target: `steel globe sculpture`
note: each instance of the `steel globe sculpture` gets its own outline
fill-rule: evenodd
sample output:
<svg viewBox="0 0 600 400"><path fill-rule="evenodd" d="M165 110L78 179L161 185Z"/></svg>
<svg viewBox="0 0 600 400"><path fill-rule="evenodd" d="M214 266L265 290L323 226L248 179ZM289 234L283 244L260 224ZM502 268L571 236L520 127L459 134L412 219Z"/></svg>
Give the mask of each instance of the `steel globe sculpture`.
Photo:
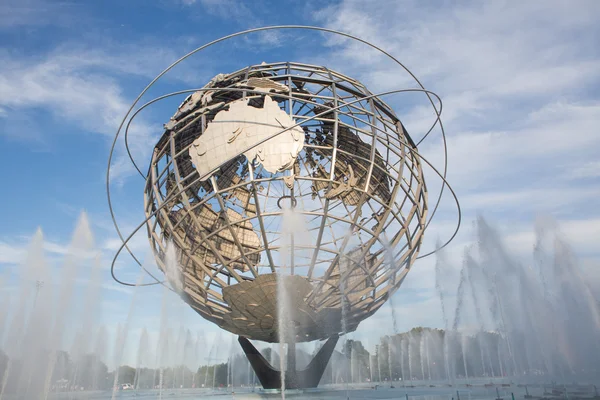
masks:
<svg viewBox="0 0 600 400"><path fill-rule="evenodd" d="M293 62L263 63L216 76L201 89L192 92L174 112L153 151L146 179L144 201L148 236L159 268L163 271L170 287L202 317L237 336L264 388L316 387L340 334L353 332L363 320L376 312L399 287L418 256L428 221L428 198L422 162L426 162L439 175L447 188L446 178L418 153L417 146L392 108L360 82L326 67ZM259 353L247 339L288 344L287 369L281 376ZM295 343L324 339L328 340L304 371L295 371ZM309 27L265 27L239 33L214 41L196 51L223 40L250 32L278 28L329 30ZM426 89L406 89L426 93L439 120L440 113ZM106 185L109 191L110 159ZM122 250L133 234L123 242Z"/></svg>
<svg viewBox="0 0 600 400"><path fill-rule="evenodd" d="M427 213L427 193L420 159L412 152L416 147L393 110L359 82L325 67L294 63L263 64L216 76L204 89L189 96L166 125L165 132L154 149L145 192L145 208L148 215L161 206L161 212L148 220L149 236L160 266L165 270L163 256L170 240L177 249L180 282L170 282L183 290L190 306L206 319L235 334L267 342L278 342L277 274L285 275L293 295L291 313L297 341L312 341L355 330L359 323L379 309L402 282L421 246ZM293 208L295 219L287 222L285 207ZM293 236L309 236L309 240L289 240ZM342 310L347 324L342 327ZM296 224L290 231L288 223Z"/></svg>

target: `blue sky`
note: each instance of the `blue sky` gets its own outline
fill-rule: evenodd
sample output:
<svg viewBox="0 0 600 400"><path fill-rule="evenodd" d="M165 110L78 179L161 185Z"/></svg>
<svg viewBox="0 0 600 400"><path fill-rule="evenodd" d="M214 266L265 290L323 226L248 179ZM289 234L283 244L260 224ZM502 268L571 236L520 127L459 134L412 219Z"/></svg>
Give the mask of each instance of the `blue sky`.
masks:
<svg viewBox="0 0 600 400"><path fill-rule="evenodd" d="M119 243L108 215L104 177L109 147L116 128L132 100L158 72L187 52L218 37L252 27L283 24L317 25L348 32L370 41L396 56L444 100L443 120L449 139L449 180L459 194L464 213L464 227L449 252L459 266L463 247L473 240L471 222L479 212L498 228L514 256L527 262L534 241L534 219L541 214L554 217L576 251L581 268L600 286L600 133L600 45L600 3L595 1L461 2L377 1L240 1L226 0L82 1L4 0L0 8L0 147L3 151L2 194L0 201L0 267L14 277L28 241L39 225L45 233L47 258L58 266L81 210L87 210L97 245L107 264ZM413 86L406 73L363 46L330 35L290 30L255 34L225 43L191 58L176 68L144 99L175 90L199 87L219 72L229 72L260 61L295 61L323 64L362 81L374 92ZM434 289L433 258L418 263L394 298L402 331L416 325L439 326L443 325ZM121 145L116 155L113 185L117 215L127 231L143 219L142 182L127 163ZM144 166L162 126L182 99L177 98L150 108L137 120L131 138L134 155ZM419 138L433 118L421 96L387 98L414 137ZM132 294L111 282L107 269L104 275L105 317L112 328L124 318ZM160 310L160 290L146 289L139 295L144 306L137 307L135 329L146 325L152 331ZM439 217L429 231L426 248L450 233L456 215L450 198L445 196ZM360 327L355 337L375 341L390 314L387 306ZM439 167L443 161L439 134L420 147ZM193 329L215 334L217 329L185 309L180 314ZM136 267L125 257L119 264L120 274L135 282ZM143 259L149 248L144 235L136 236L131 244ZM440 187L431 173L430 194ZM4 290L15 291L12 277Z"/></svg>

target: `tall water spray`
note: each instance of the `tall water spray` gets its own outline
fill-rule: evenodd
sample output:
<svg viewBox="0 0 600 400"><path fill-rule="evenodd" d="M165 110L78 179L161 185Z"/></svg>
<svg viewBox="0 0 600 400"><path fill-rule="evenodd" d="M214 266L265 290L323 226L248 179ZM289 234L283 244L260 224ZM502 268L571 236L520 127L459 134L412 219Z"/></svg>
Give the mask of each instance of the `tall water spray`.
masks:
<svg viewBox="0 0 600 400"><path fill-rule="evenodd" d="M460 341L447 340L446 349L452 343L458 345L462 354L462 372L492 376L517 376L543 375L566 380L568 375L584 375L600 369L600 363L595 355L600 352L600 314L598 310L598 300L594 297L571 249L555 223L540 219L536 224L535 241L532 258L524 265L503 243L499 233L481 217L476 220L476 243L466 249L460 274L452 332L459 332ZM452 365L456 365L456 353L445 351L444 357L448 360L446 368L448 376ZM441 288L437 287L443 310L447 309ZM438 258L438 263L450 264L441 254ZM436 274L440 274L441 267L436 266ZM480 333L472 331L475 326Z"/></svg>
<svg viewBox="0 0 600 400"><path fill-rule="evenodd" d="M136 287L133 291L126 319L123 325L119 324L120 330L118 327L113 357L114 359L115 370L113 384L112 399L115 399L118 388L120 367L125 347L129 333L131 321L133 317L137 299L140 291L136 290L143 281L145 275L143 270L141 270L138 277Z"/></svg>
<svg viewBox="0 0 600 400"><path fill-rule="evenodd" d="M92 359L92 377L91 388L95 390L99 388L100 382L98 382L98 378L100 366L106 362L107 344L107 334L106 327L103 325L97 329L95 340L94 349L94 356Z"/></svg>
<svg viewBox="0 0 600 400"><path fill-rule="evenodd" d="M85 383L88 387L93 384L91 376L94 363L87 363L84 356L90 353L96 323L95 318L100 314L100 263L94 248L94 241L86 214L82 213L77 222L72 241L65 252L63 261L57 266L48 264L44 252L45 243L41 229L36 232L26 252L24 262L15 274L20 283L17 297L4 315L0 335L2 347L9 360L1 378L0 398L9 393L16 393L31 398L46 398L58 380L69 382L73 386ZM68 367L67 350L71 355L73 362L72 367ZM40 336L40 332L47 333Z"/></svg>
<svg viewBox="0 0 600 400"><path fill-rule="evenodd" d="M277 315L279 347L279 359L282 387L282 398L285 398L285 369L296 369L296 335L295 326L291 318L292 314L291 293L293 282L291 278L296 272L298 259L309 259L312 255L310 248L311 238L305 222L303 213L284 203L281 232L281 248L279 252L279 268L277 272Z"/></svg>
<svg viewBox="0 0 600 400"><path fill-rule="evenodd" d="M447 257L445 249L440 249L441 244L438 241L437 245L438 251L436 254L435 273L435 286L440 302L443 320L443 326L445 331L443 339L443 353L445 374L448 381L453 381L453 374L451 373L450 362L451 357L450 342L450 328L448 312L448 307L446 303L446 291L447 289L444 284L447 280L444 268L448 269L450 264Z"/></svg>
<svg viewBox="0 0 600 400"><path fill-rule="evenodd" d="M140 336L137 355L136 362L136 369L133 386L137 391L139 388L140 376L142 368L147 362L147 356L150 349L148 333L146 328L143 328Z"/></svg>
<svg viewBox="0 0 600 400"><path fill-rule="evenodd" d="M26 339L30 339L33 333L27 329L28 315L36 316L36 306L44 304L38 301L43 280L36 280L39 269L44 279L46 264L43 249L44 239L41 229L38 229L29 246L26 253L26 258L20 269L21 273L20 280L19 296L16 305L15 311L8 325L8 333L5 337L4 349L8 357L8 361L2 379L2 388L0 394L1 400L9 384L9 378L12 374L15 360L22 359L25 366L38 352L37 345L35 351L27 352L26 348L27 344ZM17 390L26 390L22 385L22 377L29 381L32 372L28 370L16 376L21 382L17 385ZM49 285L45 293L47 294L53 287ZM32 319L32 323L38 325L38 320ZM33 306L30 306L30 302L33 297ZM51 321L44 321L49 326ZM47 296L50 300L53 296Z"/></svg>
<svg viewBox="0 0 600 400"><path fill-rule="evenodd" d="M101 257L97 255L94 260L89 278L89 284L84 296L83 308L81 312L81 318L79 324L79 330L76 334L75 339L71 348L71 356L75 363L75 369L71 381L75 383L79 381L79 375L87 363L85 357L91 350L93 337L91 333L96 331L96 327L101 316L101 309L100 305L102 296L102 287L101 287L103 268Z"/></svg>
<svg viewBox="0 0 600 400"><path fill-rule="evenodd" d="M278 331L281 386L281 397L285 400L285 382L286 376L285 371L292 360L287 360L291 356L290 352L295 351L295 336L290 318L290 301L286 286L286 280L291 276L295 261L295 247L296 231L298 227L299 218L292 207L286 207L283 211L282 225L283 223L282 236L281 264L277 276L277 295ZM291 349L287 346L294 346Z"/></svg>

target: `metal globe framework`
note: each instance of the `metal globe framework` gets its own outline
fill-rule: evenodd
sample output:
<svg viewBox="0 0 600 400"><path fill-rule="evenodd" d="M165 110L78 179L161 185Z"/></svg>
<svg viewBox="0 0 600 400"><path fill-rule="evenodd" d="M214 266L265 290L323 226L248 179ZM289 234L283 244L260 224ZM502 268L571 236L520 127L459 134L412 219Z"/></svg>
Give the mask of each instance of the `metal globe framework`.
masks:
<svg viewBox="0 0 600 400"><path fill-rule="evenodd" d="M446 137L441 119L442 101L435 93L427 90L410 70L388 52L356 36L322 27L285 25L255 28L221 37L184 55L159 74L137 97L120 124L111 147L106 175L106 188L110 213L122 244L112 260L111 273L116 282L129 286L162 285L175 292L203 317L240 336L238 340L264 389L316 388L340 335L355 330L360 322L378 310L401 284L415 260L429 256L449 244L460 229L461 211L457 197L446 180L447 164ZM372 94L362 83L325 67L290 62L253 65L229 74L219 74L203 88L167 93L134 108L153 85L179 63L213 45L244 35L275 30L303 30L335 35L361 43L387 57L413 78L417 87ZM127 236L123 235L116 218L111 195L111 166L118 139L122 133L130 161L145 181L145 219ZM185 93L190 94L173 115L154 150L147 175L143 173L129 150L128 132L136 116L153 103ZM392 109L384 103L383 96L416 91L426 95L436 119L415 144ZM420 255L424 232L438 210L445 188L453 195L459 217L452 236L432 251ZM164 280L154 275L139 260L127 243L145 226ZM154 282L125 282L115 275L115 264L124 249ZM418 152L417 147L438 126L441 133L444 155L442 172ZM271 342L287 343L286 366L278 370L267 361L247 338ZM297 371L295 343L328 338L305 369ZM443 182L430 211L422 168L426 164Z"/></svg>
<svg viewBox="0 0 600 400"><path fill-rule="evenodd" d="M182 288L187 302L202 316L229 331L252 338L271 342L278 341L276 274L288 275L294 300L296 335L299 342L326 338L335 333L353 331L360 322L376 311L399 286L419 252L427 217L427 192L421 163L413 141L392 109L359 82L325 67L287 62L250 66L226 75L220 74L201 90L189 96L166 125L166 129L153 152L145 193L145 205L149 236L160 267L166 272L165 255L170 241L176 246L181 281L173 284ZM257 113L274 103L292 123L281 124L282 115L268 126L275 133L261 143L249 141L259 151L254 158L248 157L246 141L236 148L235 143L255 122ZM269 160L289 153L289 143L274 140L286 134L304 142L301 150L278 170L264 167ZM216 151L211 140L199 141L214 124L230 124L217 132L225 142ZM200 154L216 160L202 171ZM243 116L229 112L233 105L245 108ZM294 218L286 220L286 206L294 208ZM346 327L341 326L341 312L345 312ZM257 128L264 131L269 123L264 123Z"/></svg>
<svg viewBox="0 0 600 400"><path fill-rule="evenodd" d="M306 371L290 376L298 387L315 387L339 334L350 332L363 320L376 311L400 285L415 260L432 254L452 241L460 228L461 212L458 199L446 179L446 139L441 119L442 99L424 87L411 71L386 51L353 35L319 27L287 25L256 28L222 37L193 50L166 68L142 91L131 106L115 135L108 162L106 185L109 208L117 232L123 243L113 258L111 273L118 283L130 286L163 285L175 291L203 317L240 336L240 342L256 371L262 370L262 386L277 387L279 377L245 337L268 341L294 342L330 338ZM203 88L164 94L135 109L142 96L168 71L192 55L221 42L241 36L271 30L306 30L338 35L361 43L388 57L415 80L417 88L391 90L375 95L359 82L325 67L290 62L254 65L229 74L219 74ZM118 138L123 133L129 160L146 181L145 194L146 219L125 238L115 217L110 187L112 161ZM154 102L185 93L192 93L178 108L155 147L148 173L144 174L130 153L127 134L136 116ZM426 95L436 119L416 145L392 109L382 101L384 95L418 91ZM458 222L452 236L435 250L419 255L424 232L437 210L446 187L457 204ZM145 268L127 244L144 225L165 280L160 279ZM155 282L127 283L115 275L115 263L124 249ZM416 150L438 125L444 146L444 167L441 172ZM295 338L278 338L277 293L283 293L292 304L284 319L294 325ZM434 204L429 212L421 161L443 181ZM290 372L294 370L293 348L288 350Z"/></svg>

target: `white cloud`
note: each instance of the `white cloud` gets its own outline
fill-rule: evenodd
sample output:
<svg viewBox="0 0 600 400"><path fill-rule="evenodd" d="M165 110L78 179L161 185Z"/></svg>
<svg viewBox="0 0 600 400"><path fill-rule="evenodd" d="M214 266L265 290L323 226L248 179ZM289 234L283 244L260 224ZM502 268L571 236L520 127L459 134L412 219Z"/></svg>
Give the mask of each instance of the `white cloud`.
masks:
<svg viewBox="0 0 600 400"><path fill-rule="evenodd" d="M0 242L0 264L9 264L13 265L17 264L21 262L24 254L24 250L21 246L17 246L4 242Z"/></svg>
<svg viewBox="0 0 600 400"><path fill-rule="evenodd" d="M268 6L261 1L255 1L250 3L233 0L176 0L174 1L192 10L197 10L201 12L203 18L207 14L220 19L229 23L233 21L245 29L261 27L268 25L264 23L263 16L264 12ZM249 47L258 46L270 48L282 46L284 41L285 36L281 31L269 30L254 34L251 40L247 36L243 36L244 44ZM258 13L259 9L262 13Z"/></svg>
<svg viewBox="0 0 600 400"><path fill-rule="evenodd" d="M498 2L469 2L450 8L443 5L426 6L419 2L404 2L402 8L392 1L381 1L376 8L364 2L348 0L316 12L315 17L328 27L351 33L370 41L397 57L423 81L426 87L439 93L444 101L443 121L449 136L450 180L457 187L479 190L478 185L497 180L519 180L530 167L538 177L542 172L548 178L562 168L578 168L592 161L589 154L568 160L565 155L600 146L600 139L596 133L600 117L600 105L590 97L586 88L600 83L600 55L591 38L598 35L598 3L582 1L579 7L566 7L563 2L529 2L517 5ZM322 56L351 76L361 79L375 92L415 85L401 68L359 44L327 35L332 54ZM429 106L415 104L412 97L400 96L385 99L396 106L410 133L419 138L434 120ZM432 140L421 147L422 152L432 157L436 164L441 165L440 140Z"/></svg>
<svg viewBox="0 0 600 400"><path fill-rule="evenodd" d="M128 247L134 252L139 251L143 251L147 252L149 246L148 242L148 238L143 234L135 234L132 238L128 243ZM121 239L116 236L109 238L105 240L101 246L103 250L110 252L115 252L121 247L122 243ZM132 229L125 228L121 227L123 232L129 233Z"/></svg>
<svg viewBox="0 0 600 400"><path fill-rule="evenodd" d="M196 5L202 7L202 10L207 13L217 17L227 19L244 20L244 18L254 20L255 16L253 12L245 3L232 0L178 0L184 5L189 6Z"/></svg>
<svg viewBox="0 0 600 400"><path fill-rule="evenodd" d="M600 188L592 186L590 187L580 187L570 188L564 186L555 188L530 188L528 187L518 188L508 191L489 191L473 192L460 197L461 205L467 210L477 210L481 211L492 210L496 213L504 212L509 214L515 212L516 209L518 213L529 213L554 212L562 210L568 210L579 205L585 205L589 204L600 197Z"/></svg>
<svg viewBox="0 0 600 400"><path fill-rule="evenodd" d="M70 18L76 9L73 4L66 2L53 2L42 0L3 0L0 4L0 29L8 29L26 26L38 25L67 25L74 21Z"/></svg>
<svg viewBox="0 0 600 400"><path fill-rule="evenodd" d="M0 264L17 265L24 262L29 242L31 241L31 237L23 237L18 240L0 240ZM45 240L43 246L44 251L48 253L50 257L55 258L67 254L69 250L69 246L67 245Z"/></svg>
<svg viewBox="0 0 600 400"><path fill-rule="evenodd" d="M563 174L562 179L566 180L581 179L600 178L600 161L590 161L576 165L569 169Z"/></svg>
<svg viewBox="0 0 600 400"><path fill-rule="evenodd" d="M94 38L89 40L90 44L84 44L80 41L73 40L62 43L50 52L48 57L61 65L70 66L75 70L95 70L116 78L122 76L140 76L148 79L148 83L172 63L199 45L196 38L186 36L170 38L142 38L138 41L133 42L129 41L119 42L104 38ZM183 82L194 87L201 87L216 74L212 70L214 63L211 59L204 57L200 60L192 57L170 71L163 79L175 82Z"/></svg>
<svg viewBox="0 0 600 400"><path fill-rule="evenodd" d="M15 110L31 110L39 107L48 108L55 114L56 118L75 123L88 131L109 135L113 134L127 108L128 104L117 81L108 75L86 70L87 62L76 62L60 56L51 56L37 59L19 58L5 51L3 57L5 61L0 69L0 103L3 107ZM78 56L83 60L88 59L83 53Z"/></svg>
<svg viewBox="0 0 600 400"><path fill-rule="evenodd" d="M102 59L92 54L89 58L84 51L76 57L54 54L34 58L30 57L20 57L5 51L2 53L4 61L0 69L0 106L8 112L2 114L0 118L4 119L8 128L13 127L15 131L4 130L4 134L24 140L33 139L44 142L52 142L50 135L57 132L47 132L45 127L35 123L29 130L26 125L14 121L35 121L36 110L42 109L50 111L54 119L76 127L86 132L97 133L107 137L107 142L114 135L119 124L129 106L129 102L119 82L110 73L93 71L94 59ZM143 119L137 119L130 133L130 141L133 154L145 160L151 149L147 145L161 128L152 125ZM121 166L113 172L112 177L116 179L129 175L133 172L133 167L126 162L123 154L119 151L115 163Z"/></svg>
<svg viewBox="0 0 600 400"><path fill-rule="evenodd" d="M463 90L476 90L483 97L492 93L499 95L511 94L513 90L522 91L526 85L529 95L533 87L544 93L559 87L571 87L573 80L580 81L582 77L575 73L566 76L553 74L569 66L575 67L590 66L580 72L590 71L597 74L592 67L595 63L581 58L585 46L592 46L593 40L589 37L573 36L585 29L594 29L597 18L592 12L599 7L595 1L582 1L579 7L566 6L562 1L532 2L515 5L498 2L467 2L450 8L442 4L428 6L416 1L406 1L401 8L393 1L381 1L376 8L361 1L347 0L318 11L315 16L329 27L352 33L377 45L397 56L419 76L428 81L435 79L437 89L444 93L459 86ZM348 44L339 51L338 55L379 71L388 71L389 64L380 64L362 45ZM336 38L331 44L347 43ZM578 44L573 47L567 45L572 41ZM555 79L544 81L549 75ZM389 81L382 83L388 86Z"/></svg>
<svg viewBox="0 0 600 400"><path fill-rule="evenodd" d="M48 111L58 123L73 126L85 133L96 133L106 136L108 145L138 92L129 92L126 84L133 78L139 78L144 85L148 83L173 62L197 46L196 39L178 37L161 40L148 38L135 42L126 41L121 43L102 38L90 38L85 46L80 40L70 39L51 50L31 56L12 50L0 50L3 63L0 68L0 133L14 140L26 141L44 150L53 146L48 128L38 121L37 115L41 111ZM130 149L135 159L143 165L148 158L152 148L148 144L156 141L163 130L162 125L170 116L164 116L164 121L151 121L147 112L137 116L128 134ZM169 71L161 81L169 84L185 82L187 88L202 87L214 74L212 58L194 56ZM136 171L125 154L124 146L118 145L111 172L112 181L120 185ZM138 107L150 98L144 97Z"/></svg>

